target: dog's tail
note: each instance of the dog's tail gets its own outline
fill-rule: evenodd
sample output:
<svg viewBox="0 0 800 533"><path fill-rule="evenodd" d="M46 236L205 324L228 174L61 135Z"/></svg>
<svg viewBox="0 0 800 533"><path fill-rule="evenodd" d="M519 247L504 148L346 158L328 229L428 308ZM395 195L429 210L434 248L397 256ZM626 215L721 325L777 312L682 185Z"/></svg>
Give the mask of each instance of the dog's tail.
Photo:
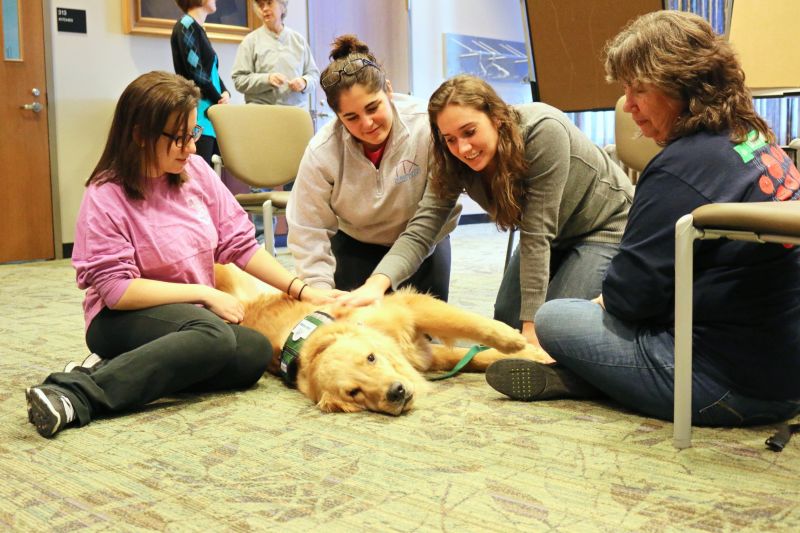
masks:
<svg viewBox="0 0 800 533"><path fill-rule="evenodd" d="M223 265L219 264L214 264L215 286L217 289L232 295L242 302L245 302L254 299L258 293L254 278L234 265L230 264Z"/></svg>

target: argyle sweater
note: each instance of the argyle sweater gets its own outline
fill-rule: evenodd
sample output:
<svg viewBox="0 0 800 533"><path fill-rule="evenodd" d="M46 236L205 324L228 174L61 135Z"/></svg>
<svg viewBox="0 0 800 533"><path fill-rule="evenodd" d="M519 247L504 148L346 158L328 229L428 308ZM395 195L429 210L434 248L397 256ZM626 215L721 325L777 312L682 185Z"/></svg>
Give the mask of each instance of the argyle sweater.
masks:
<svg viewBox="0 0 800 533"><path fill-rule="evenodd" d="M221 97L221 93L227 90L218 73L218 59L204 30L190 15L185 15L174 25L171 37L171 44L174 69L176 73L194 82L200 89L202 97L198 105L198 124L203 127L203 134L215 137L215 132L206 113L207 109L218 102Z"/></svg>

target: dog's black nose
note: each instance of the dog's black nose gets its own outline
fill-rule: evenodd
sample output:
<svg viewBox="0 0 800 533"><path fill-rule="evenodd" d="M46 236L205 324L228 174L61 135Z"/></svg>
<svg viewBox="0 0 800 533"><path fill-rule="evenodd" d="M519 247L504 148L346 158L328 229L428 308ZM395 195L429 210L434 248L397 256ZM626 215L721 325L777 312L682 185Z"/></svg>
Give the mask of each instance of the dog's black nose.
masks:
<svg viewBox="0 0 800 533"><path fill-rule="evenodd" d="M387 392L387 397L388 401L393 402L400 402L406 400L407 391L403 384L399 382L393 382L390 386Z"/></svg>

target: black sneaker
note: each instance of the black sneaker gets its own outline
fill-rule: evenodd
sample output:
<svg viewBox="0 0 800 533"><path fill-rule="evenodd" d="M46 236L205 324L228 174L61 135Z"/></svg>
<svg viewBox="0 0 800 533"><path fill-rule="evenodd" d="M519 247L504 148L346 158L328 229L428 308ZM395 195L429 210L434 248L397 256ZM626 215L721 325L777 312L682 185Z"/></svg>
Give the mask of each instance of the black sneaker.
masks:
<svg viewBox="0 0 800 533"><path fill-rule="evenodd" d="M89 374L106 364L108 360L100 357L99 355L92 353L81 362L71 361L65 365L63 372L77 371Z"/></svg>
<svg viewBox="0 0 800 533"><path fill-rule="evenodd" d="M514 400L522 401L543 400L558 398L587 398L599 396L599 391L570 371L559 365L544 364L524 359L503 359L494 362L486 369L486 381L492 388Z"/></svg>
<svg viewBox="0 0 800 533"><path fill-rule="evenodd" d="M50 438L74 420L75 416L74 409L69 399L63 394L49 387L42 385L26 389L26 398L28 409L29 419L42 437Z"/></svg>

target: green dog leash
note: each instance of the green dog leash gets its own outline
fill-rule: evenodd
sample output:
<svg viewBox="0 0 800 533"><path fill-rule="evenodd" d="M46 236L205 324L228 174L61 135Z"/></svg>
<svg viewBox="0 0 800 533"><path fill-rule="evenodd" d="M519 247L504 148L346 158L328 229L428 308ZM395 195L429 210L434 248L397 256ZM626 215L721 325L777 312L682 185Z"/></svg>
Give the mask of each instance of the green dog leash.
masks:
<svg viewBox="0 0 800 533"><path fill-rule="evenodd" d="M437 381L449 378L457 374L473 359L475 355L489 348L488 346L480 345L473 345L461 360L455 365L453 369L444 374L426 378L430 381Z"/></svg>

